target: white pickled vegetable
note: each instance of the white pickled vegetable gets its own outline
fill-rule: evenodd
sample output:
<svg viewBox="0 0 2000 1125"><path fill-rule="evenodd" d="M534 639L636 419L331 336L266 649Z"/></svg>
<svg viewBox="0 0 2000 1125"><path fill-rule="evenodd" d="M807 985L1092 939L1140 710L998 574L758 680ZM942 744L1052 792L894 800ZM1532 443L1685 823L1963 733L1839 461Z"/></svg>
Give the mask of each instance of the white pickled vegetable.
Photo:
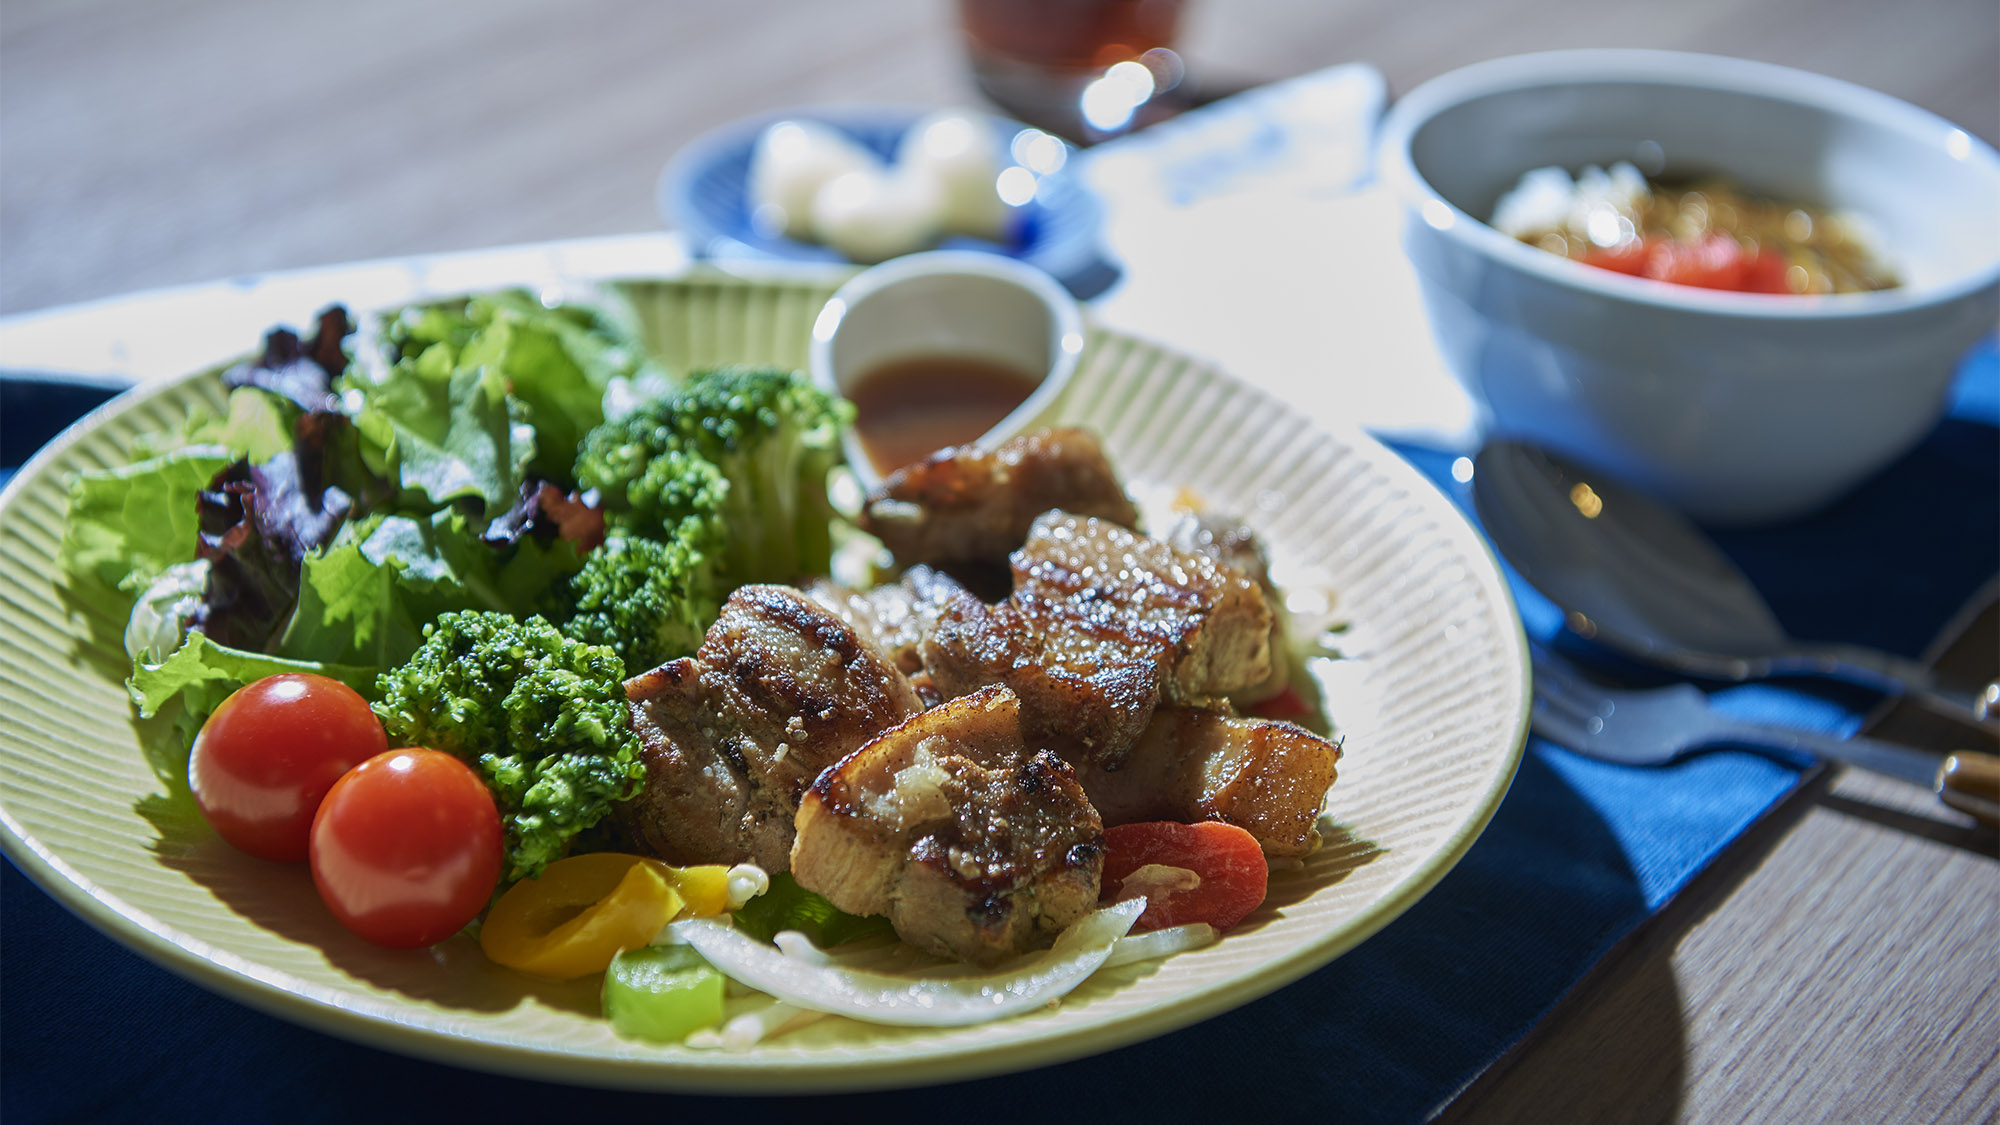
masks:
<svg viewBox="0 0 2000 1125"><path fill-rule="evenodd" d="M935 185L926 177L869 170L846 173L825 184L812 199L812 236L856 262L873 263L923 248L936 240L940 227L939 196Z"/></svg>
<svg viewBox="0 0 2000 1125"><path fill-rule="evenodd" d="M965 1026L1023 1013L1060 998L1101 967L1144 910L1144 900L1134 900L1097 910L1064 930L1050 950L1018 966L984 974L948 976L909 976L807 963L712 919L691 919L673 924L675 936L691 945L712 965L730 977L775 997L784 1004L874 1023L909 1026Z"/></svg>
<svg viewBox="0 0 2000 1125"><path fill-rule="evenodd" d="M997 241L1005 236L1011 210L998 193L997 183L1001 168L999 143L987 118L959 111L945 111L923 118L904 135L897 154L899 171L932 180L939 194L941 223L946 230Z"/></svg>
<svg viewBox="0 0 2000 1125"><path fill-rule="evenodd" d="M782 121L767 128L760 136L752 156L749 178L753 213L760 224L795 238L813 238L812 211L814 198L825 185L846 174L860 172L882 173L882 163L866 148L830 127L807 121Z"/></svg>

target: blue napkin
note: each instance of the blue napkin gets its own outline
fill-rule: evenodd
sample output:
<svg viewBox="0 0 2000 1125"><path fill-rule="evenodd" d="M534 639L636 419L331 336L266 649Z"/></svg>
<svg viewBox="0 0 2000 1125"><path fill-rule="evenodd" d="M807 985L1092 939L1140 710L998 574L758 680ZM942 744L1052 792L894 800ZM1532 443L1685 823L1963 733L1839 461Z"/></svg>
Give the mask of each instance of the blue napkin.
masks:
<svg viewBox="0 0 2000 1125"><path fill-rule="evenodd" d="M1800 783L1797 770L1729 751L1650 771L1597 763L1533 740L1514 785L1485 834L1441 885L1373 939L1294 985L1191 1028L1130 1047L1034 1072L938 1087L787 1102L583 1090L433 1065L329 1038L220 999L141 960L66 913L9 864L0 875L0 993L6 1000L0 1047L0 1115L9 1120L347 1120L443 1111L485 1121L603 1120L629 1114L782 1112L821 1115L896 1112L948 1118L985 1103L1031 1112L1062 1106L1106 1120L1226 1120L1307 1113L1358 1122L1417 1121L1444 1103L1523 1036L1599 959ZM1722 537L1795 633L1916 652L2000 562L2000 348L1989 342L1966 363L1949 418L1918 449L1820 517ZM1789 682L1716 693L1743 714L1842 732L1854 729L1870 700L1863 694ZM1464 505L1451 454L1406 447L1400 452ZM1514 590L1531 633L1546 639L1559 623L1553 607L1516 579Z"/></svg>

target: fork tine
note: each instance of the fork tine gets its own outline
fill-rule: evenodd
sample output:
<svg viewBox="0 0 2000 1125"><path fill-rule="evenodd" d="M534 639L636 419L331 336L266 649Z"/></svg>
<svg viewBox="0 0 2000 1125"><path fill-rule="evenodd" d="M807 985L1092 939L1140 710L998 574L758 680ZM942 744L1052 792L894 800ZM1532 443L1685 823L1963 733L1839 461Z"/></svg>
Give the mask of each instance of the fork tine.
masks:
<svg viewBox="0 0 2000 1125"><path fill-rule="evenodd" d="M1531 728L1533 732L1554 743L1574 750L1589 744L1591 733L1587 725L1589 716L1573 711L1567 711L1552 704L1550 697L1537 691L1535 698L1536 706L1531 717Z"/></svg>
<svg viewBox="0 0 2000 1125"><path fill-rule="evenodd" d="M1601 721L1601 716L1562 690L1553 690L1538 684L1535 693L1535 701L1538 706L1536 719L1556 719L1581 727L1591 724L1593 720Z"/></svg>
<svg viewBox="0 0 2000 1125"><path fill-rule="evenodd" d="M1531 662L1536 694L1550 704L1578 717L1589 716L1602 718L1602 689L1585 679L1582 673L1567 661L1554 653L1531 646Z"/></svg>
<svg viewBox="0 0 2000 1125"><path fill-rule="evenodd" d="M1577 673L1569 661L1541 644L1531 643L1529 647L1532 670L1537 684L1545 682L1557 685L1559 689L1571 686Z"/></svg>
<svg viewBox="0 0 2000 1125"><path fill-rule="evenodd" d="M1572 749L1580 749L1596 743L1608 716L1603 690L1584 678L1580 670L1556 653L1531 644L1530 649L1536 707L1532 717L1532 725L1543 737Z"/></svg>
<svg viewBox="0 0 2000 1125"><path fill-rule="evenodd" d="M1584 701L1601 701L1619 690L1599 680L1592 671L1553 648L1531 645L1531 666L1538 684L1545 683L1551 686L1551 692L1580 703Z"/></svg>

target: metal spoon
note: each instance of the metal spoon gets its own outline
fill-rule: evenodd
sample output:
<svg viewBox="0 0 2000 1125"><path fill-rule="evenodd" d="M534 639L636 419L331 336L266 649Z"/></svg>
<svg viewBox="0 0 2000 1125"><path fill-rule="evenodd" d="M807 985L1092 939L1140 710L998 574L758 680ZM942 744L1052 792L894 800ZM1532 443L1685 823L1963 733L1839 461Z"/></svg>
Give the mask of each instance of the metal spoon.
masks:
<svg viewBox="0 0 2000 1125"><path fill-rule="evenodd" d="M1704 678L1738 681L1783 675L1824 676L1903 696L1930 709L1991 731L2000 731L2000 717L1991 713L1993 688L1981 693L1940 683L1919 661L1860 646L1790 638L1749 580L1700 530L1676 512L1626 486L1528 445L1496 440L1476 456L1473 489L1476 510L1494 544L1525 578L1564 611L1568 628L1636 660Z"/></svg>

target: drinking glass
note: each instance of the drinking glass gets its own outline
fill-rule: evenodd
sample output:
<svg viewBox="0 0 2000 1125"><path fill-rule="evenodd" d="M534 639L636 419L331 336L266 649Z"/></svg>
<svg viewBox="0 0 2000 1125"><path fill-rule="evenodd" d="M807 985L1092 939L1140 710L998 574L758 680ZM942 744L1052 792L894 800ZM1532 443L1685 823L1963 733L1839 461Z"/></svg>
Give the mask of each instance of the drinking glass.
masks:
<svg viewBox="0 0 2000 1125"><path fill-rule="evenodd" d="M1183 76L1181 60L1172 48L1183 16L1184 0L957 0L971 71L982 93L1007 112L1023 121L1087 144L1136 129L1180 108L1171 94Z"/></svg>

